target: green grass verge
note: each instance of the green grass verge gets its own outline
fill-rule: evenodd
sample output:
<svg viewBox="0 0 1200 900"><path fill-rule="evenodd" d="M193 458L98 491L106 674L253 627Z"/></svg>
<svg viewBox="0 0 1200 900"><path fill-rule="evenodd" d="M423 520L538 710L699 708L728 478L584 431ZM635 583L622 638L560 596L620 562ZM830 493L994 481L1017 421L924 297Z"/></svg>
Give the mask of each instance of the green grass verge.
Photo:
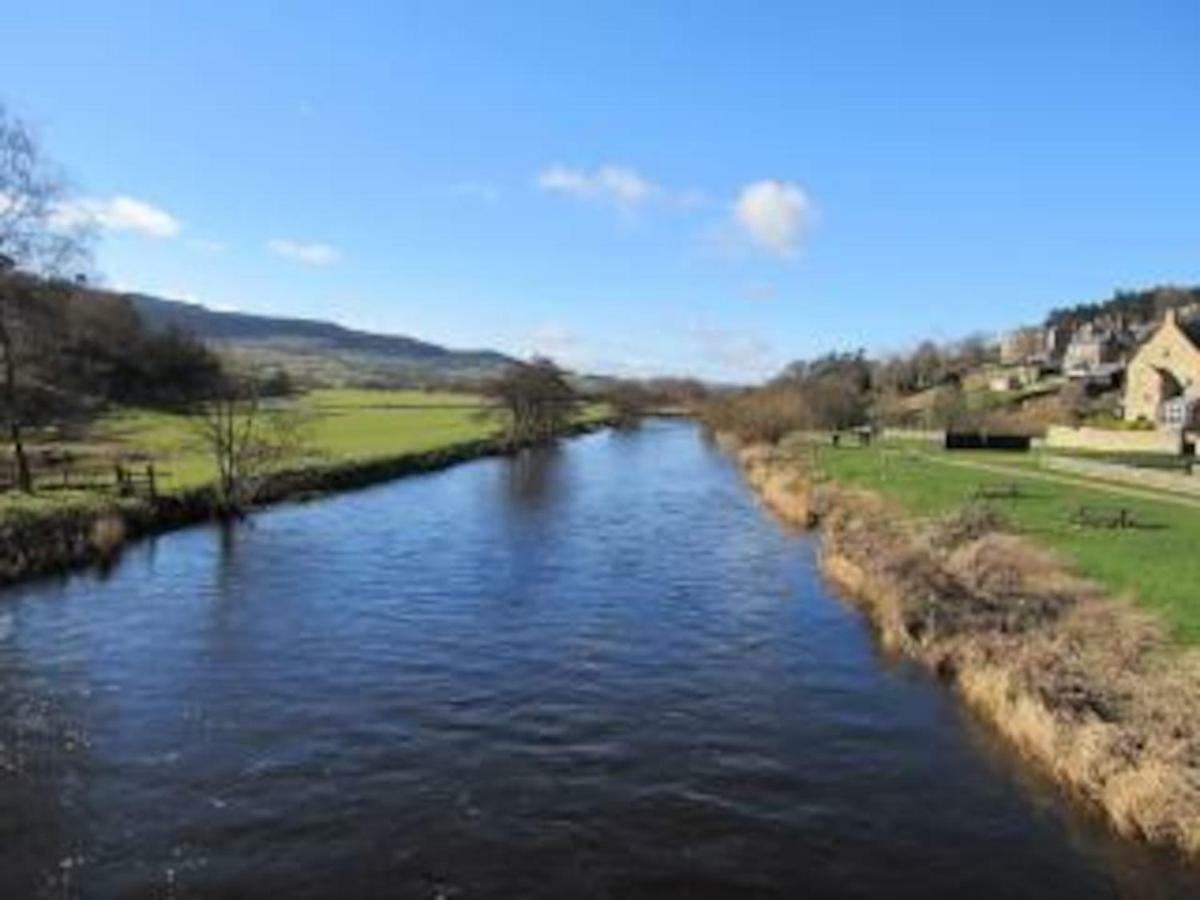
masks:
<svg viewBox="0 0 1200 900"><path fill-rule="evenodd" d="M1005 514L1019 532L1067 557L1085 575L1118 595L1126 595L1162 617L1180 641L1200 643L1200 510L1169 502L1113 494L1099 488L1052 483L1029 473L1027 460L1013 461L1004 475L968 469L953 464L953 459L996 462L999 455L951 454L944 451L879 446L868 448L823 449L820 453L821 469L836 481L875 490L895 500L918 517L942 514L964 507L980 486L1012 481L1021 485L1021 498L988 501ZM1124 530L1081 528L1069 523L1072 514L1080 505L1128 508L1142 527Z"/></svg>

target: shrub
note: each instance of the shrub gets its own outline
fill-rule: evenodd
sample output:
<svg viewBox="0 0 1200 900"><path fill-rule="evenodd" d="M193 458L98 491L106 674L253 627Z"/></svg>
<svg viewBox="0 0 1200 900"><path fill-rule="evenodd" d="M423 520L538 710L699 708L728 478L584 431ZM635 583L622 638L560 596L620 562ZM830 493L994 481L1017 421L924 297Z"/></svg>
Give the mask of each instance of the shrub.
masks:
<svg viewBox="0 0 1200 900"><path fill-rule="evenodd" d="M1005 514L986 502L975 502L967 505L942 519L934 530L933 538L935 545L945 548L957 547L995 532L1010 530L1010 523Z"/></svg>
<svg viewBox="0 0 1200 900"><path fill-rule="evenodd" d="M119 554L125 542L127 531L124 518L118 513L108 512L100 515L92 523L89 537L90 543L102 560L111 560Z"/></svg>

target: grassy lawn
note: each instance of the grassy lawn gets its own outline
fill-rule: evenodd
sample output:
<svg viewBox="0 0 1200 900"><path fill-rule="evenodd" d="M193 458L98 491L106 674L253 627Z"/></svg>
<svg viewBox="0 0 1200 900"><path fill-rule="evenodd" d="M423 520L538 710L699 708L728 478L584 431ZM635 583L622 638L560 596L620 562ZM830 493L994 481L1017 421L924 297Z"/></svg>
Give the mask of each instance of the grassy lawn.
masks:
<svg viewBox="0 0 1200 900"><path fill-rule="evenodd" d="M879 446L867 448L823 449L820 456L822 469L838 482L863 486L892 497L913 514L925 516L953 511L968 503L979 486L1013 482L1020 485L1022 497L988 501L1007 516L1019 532L1073 560L1082 574L1160 614L1182 641L1200 643L1200 510L1168 502L1112 494L1103 489L1054 483L1027 474L1029 462L1008 456L1009 472L1002 474L975 471L955 465L953 460L995 463L1000 454L949 453L938 450ZM1070 524L1069 517L1080 505L1128 508L1142 527L1130 529L1081 528Z"/></svg>
<svg viewBox="0 0 1200 900"><path fill-rule="evenodd" d="M315 457L332 460L364 459L422 451L484 437L496 432L497 421L479 418L479 399L467 395L401 391L324 390L311 393L296 402L311 416L307 428L308 442ZM128 410L106 416L92 428L93 439L113 452L134 451L152 456L163 474L160 481L166 489L191 487L211 481L215 476L212 462L196 435L193 424L184 416L144 410Z"/></svg>

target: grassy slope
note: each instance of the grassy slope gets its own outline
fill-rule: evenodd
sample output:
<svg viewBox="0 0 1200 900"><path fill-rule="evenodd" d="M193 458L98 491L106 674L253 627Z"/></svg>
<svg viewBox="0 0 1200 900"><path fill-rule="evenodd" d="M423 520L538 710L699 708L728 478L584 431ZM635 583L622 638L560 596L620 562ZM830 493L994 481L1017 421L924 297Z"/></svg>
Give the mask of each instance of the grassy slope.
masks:
<svg viewBox="0 0 1200 900"><path fill-rule="evenodd" d="M1059 551L1076 563L1080 572L1118 594L1132 595L1140 604L1162 615L1178 637L1187 642L1200 642L1200 598L1196 593L1200 580L1200 511L1171 503L1131 497L1116 496L1096 488L1049 483L1023 474L1021 464L1011 466L1011 477L974 471L948 463L944 451L915 451L884 447L821 450L822 469L837 481L864 486L887 495L918 516L950 512L970 502L978 486L1007 480L1019 483L1025 496L1015 500L990 500L1009 517L1019 531L1039 543ZM1128 508L1147 527L1127 530L1083 529L1069 524L1069 517L1081 505ZM997 454L987 454L988 463L997 462Z"/></svg>

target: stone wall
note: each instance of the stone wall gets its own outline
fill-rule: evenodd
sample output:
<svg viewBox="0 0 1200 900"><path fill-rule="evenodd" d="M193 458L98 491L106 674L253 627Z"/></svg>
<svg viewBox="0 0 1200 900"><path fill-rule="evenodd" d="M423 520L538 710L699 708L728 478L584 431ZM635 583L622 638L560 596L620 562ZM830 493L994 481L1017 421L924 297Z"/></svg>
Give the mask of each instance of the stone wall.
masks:
<svg viewBox="0 0 1200 900"><path fill-rule="evenodd" d="M881 435L882 440L920 442L944 445L945 439L945 431L933 429L912 429L888 427L882 430Z"/></svg>
<svg viewBox="0 0 1200 900"><path fill-rule="evenodd" d="M1083 427L1049 426L1043 444L1045 448L1084 450L1103 452L1132 452L1161 453L1179 455L1182 451L1182 437L1180 433L1168 431L1149 431L1104 429Z"/></svg>

